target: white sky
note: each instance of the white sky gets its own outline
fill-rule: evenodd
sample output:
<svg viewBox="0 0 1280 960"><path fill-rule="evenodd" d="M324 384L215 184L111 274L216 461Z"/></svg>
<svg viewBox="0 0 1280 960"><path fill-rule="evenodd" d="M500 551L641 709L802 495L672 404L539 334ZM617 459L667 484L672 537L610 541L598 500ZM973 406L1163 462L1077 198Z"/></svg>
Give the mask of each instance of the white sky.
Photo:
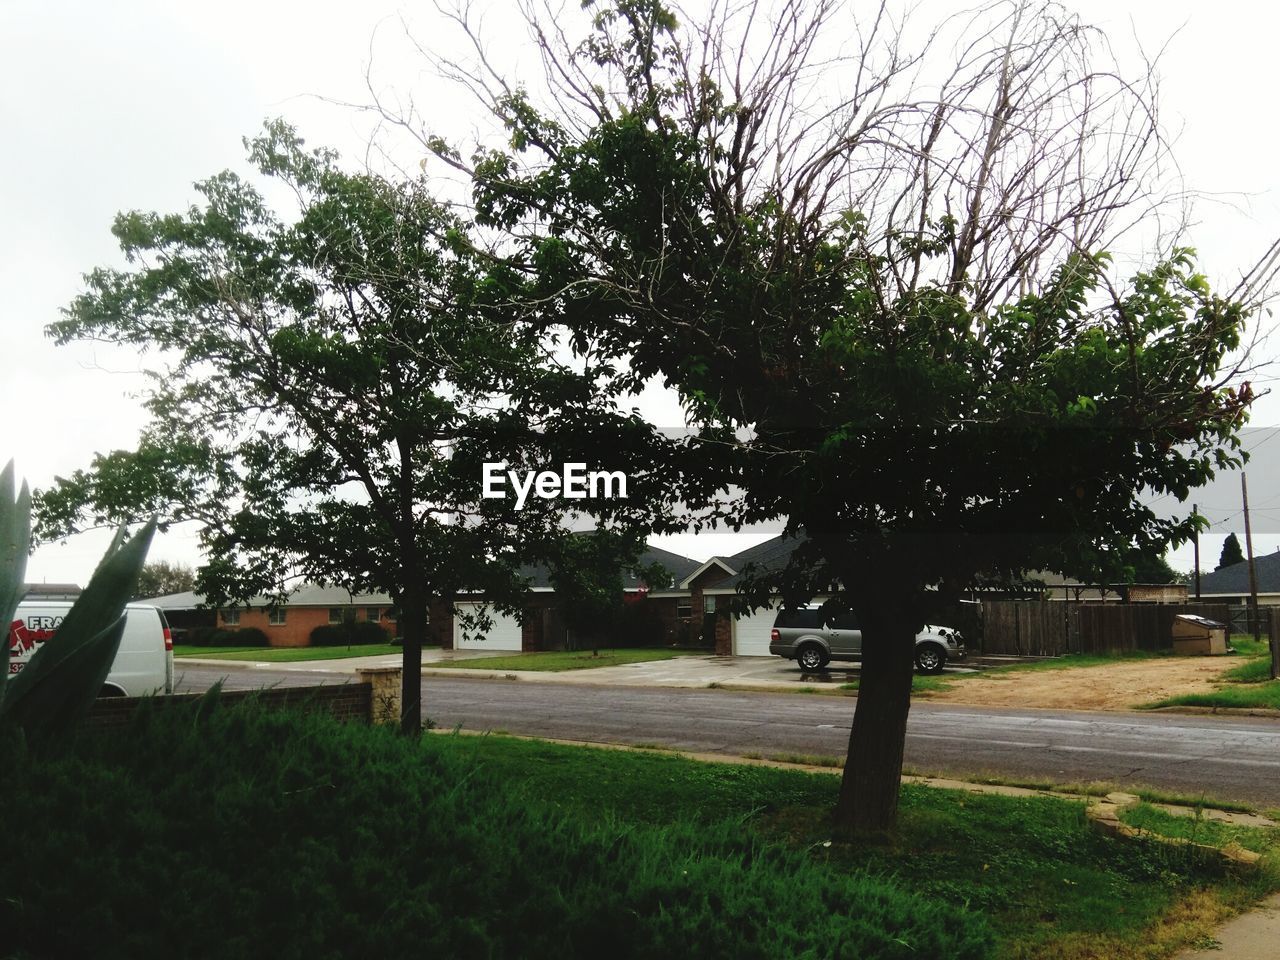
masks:
<svg viewBox="0 0 1280 960"><path fill-rule="evenodd" d="M0 0L0 111L9 148L0 152L0 437L0 461L15 457L19 472L37 487L88 462L93 452L132 446L145 419L138 402L140 357L84 344L56 348L41 332L80 289L80 274L120 260L108 226L122 209L179 210L195 199L191 183L227 167L243 168L241 137L255 133L265 118L283 114L314 144L328 144L355 158L366 143L367 119L316 98L364 102L364 72L375 30L379 30L377 73L383 86L406 90L436 110L458 110L457 96L439 89L394 39L402 12L430 44L429 4L368 0L224 0L218 3L136 0ZM1162 64L1165 122L1180 133L1175 152L1190 187L1229 198L1232 203L1202 203L1192 239L1211 278L1227 285L1280 234L1280 126L1273 121L1274 49L1280 15L1262 5L1226 0L1215 3L1069 0L1068 5L1121 41L1135 35L1151 50L1176 32ZM100 554L106 537L91 533L38 551L29 565L29 579L84 582ZM1260 508L1254 545L1259 552L1280 548L1280 476L1250 473L1251 499ZM667 539L664 545L700 559L741 549L760 537L705 536ZM173 532L158 540L151 557L198 563L194 534ZM1225 484L1214 509L1202 509L1225 532L1241 529L1231 484ZM1280 427L1280 403L1273 395L1256 406L1253 426ZM672 405L654 396L644 407L659 424L673 424ZM1221 535L1204 538L1202 563L1212 568L1221 545ZM1189 546L1170 557L1176 567L1191 568ZM1267 441L1276 431L1251 433L1249 443Z"/></svg>

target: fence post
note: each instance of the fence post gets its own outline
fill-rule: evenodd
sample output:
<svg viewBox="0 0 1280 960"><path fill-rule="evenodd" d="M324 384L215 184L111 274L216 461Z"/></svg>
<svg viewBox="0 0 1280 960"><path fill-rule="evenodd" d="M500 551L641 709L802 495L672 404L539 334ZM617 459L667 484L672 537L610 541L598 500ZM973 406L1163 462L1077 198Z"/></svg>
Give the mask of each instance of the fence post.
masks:
<svg viewBox="0 0 1280 960"><path fill-rule="evenodd" d="M398 667L361 667L356 670L359 682L371 684L370 713L370 722L374 724L399 724L401 717L401 683L402 669Z"/></svg>
<svg viewBox="0 0 1280 960"><path fill-rule="evenodd" d="M1270 638L1271 668L1270 675L1272 680L1280 679L1280 608L1272 607L1270 611Z"/></svg>

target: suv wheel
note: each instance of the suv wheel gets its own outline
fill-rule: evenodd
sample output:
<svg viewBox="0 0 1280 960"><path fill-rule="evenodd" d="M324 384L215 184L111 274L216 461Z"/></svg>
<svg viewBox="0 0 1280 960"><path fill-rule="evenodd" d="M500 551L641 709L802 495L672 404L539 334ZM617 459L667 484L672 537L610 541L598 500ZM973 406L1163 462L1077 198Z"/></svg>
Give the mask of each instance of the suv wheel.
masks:
<svg viewBox="0 0 1280 960"><path fill-rule="evenodd" d="M936 643L920 644L916 651L915 661L918 671L923 674L936 674L941 672L946 662L946 654Z"/></svg>
<svg viewBox="0 0 1280 960"><path fill-rule="evenodd" d="M828 661L826 653L817 644L808 644L800 649L797 655L797 661L803 671L816 671L825 667Z"/></svg>

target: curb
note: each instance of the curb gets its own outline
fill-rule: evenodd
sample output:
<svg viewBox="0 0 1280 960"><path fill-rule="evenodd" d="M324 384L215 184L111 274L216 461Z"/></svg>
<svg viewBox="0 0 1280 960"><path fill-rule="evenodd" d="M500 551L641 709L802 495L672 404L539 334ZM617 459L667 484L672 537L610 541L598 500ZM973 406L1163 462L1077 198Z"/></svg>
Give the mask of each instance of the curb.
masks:
<svg viewBox="0 0 1280 960"><path fill-rule="evenodd" d="M1174 706L1140 708L1135 712L1148 713L1161 713L1191 715L1208 716L1218 715L1223 716L1235 716L1280 719L1280 709L1270 708L1205 707L1201 706Z"/></svg>

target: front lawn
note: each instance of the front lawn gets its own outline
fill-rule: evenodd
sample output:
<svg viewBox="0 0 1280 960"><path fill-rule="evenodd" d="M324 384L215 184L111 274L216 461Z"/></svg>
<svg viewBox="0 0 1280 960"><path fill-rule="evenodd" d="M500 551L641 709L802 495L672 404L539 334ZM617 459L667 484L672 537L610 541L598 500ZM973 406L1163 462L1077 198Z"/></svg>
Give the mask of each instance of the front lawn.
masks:
<svg viewBox="0 0 1280 960"><path fill-rule="evenodd" d="M390 731L249 706L223 707L207 703L146 713L127 730L81 734L63 753L33 753L13 737L0 741L0 802L6 810L38 810L42 829L10 829L0 863L0 938L6 956L159 956L179 942L212 959L252 956L305 960L351 956L630 958L654 957L1068 960L1160 958L1257 896L1280 885L1273 860L1259 877L1241 881L1158 843L1104 838L1087 827L1081 804L1046 798L1005 798L907 786L899 829L891 839L850 843L833 838L826 824L838 778L762 767L699 763L667 754L588 749L505 738L435 735L409 741Z"/></svg>
<svg viewBox="0 0 1280 960"><path fill-rule="evenodd" d="M665 660L687 655L706 655L704 650L677 650L666 648L600 649L597 655L590 651L548 651L436 662L429 665L433 668L456 668L504 671L542 671L553 672L594 668Z"/></svg>
<svg viewBox="0 0 1280 960"><path fill-rule="evenodd" d="M1215 708L1259 708L1280 710L1280 680L1272 681L1270 677L1270 650L1268 641L1257 642L1247 635L1236 635L1230 640L1236 656L1243 658L1243 662L1222 673L1220 685L1210 693L1184 694L1142 705L1146 708L1185 706Z"/></svg>
<svg viewBox="0 0 1280 960"><path fill-rule="evenodd" d="M190 657L220 660L267 662L292 662L342 659L358 657L400 655L403 647L391 644L378 644L344 647L215 647L174 644L174 658Z"/></svg>

